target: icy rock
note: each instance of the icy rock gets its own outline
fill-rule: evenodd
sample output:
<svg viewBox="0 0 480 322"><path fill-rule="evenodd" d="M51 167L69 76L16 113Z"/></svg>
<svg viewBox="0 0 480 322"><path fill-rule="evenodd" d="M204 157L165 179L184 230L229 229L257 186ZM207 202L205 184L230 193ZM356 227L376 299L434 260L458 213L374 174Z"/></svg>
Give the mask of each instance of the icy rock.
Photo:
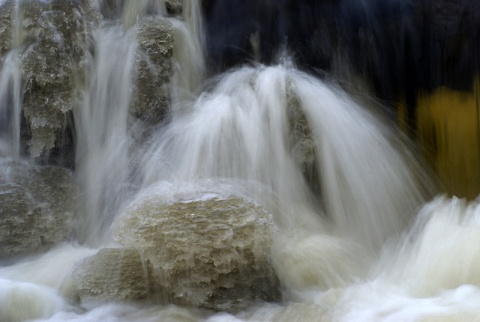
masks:
<svg viewBox="0 0 480 322"><path fill-rule="evenodd" d="M26 85L26 90L24 98L24 115L29 125L30 133L29 151L31 156L36 157L47 155L55 147L62 149L61 145L70 142L61 137L66 133L66 129L69 125L67 121L73 108L75 99L75 88L83 82L83 68L88 40L97 24L99 17L87 1L77 1L53 0L48 2L31 0L22 2L23 22L22 26L24 35L23 46L24 50L23 55L24 81ZM68 145L65 149L73 149Z"/></svg>
<svg viewBox="0 0 480 322"><path fill-rule="evenodd" d="M188 201L165 204L154 195L137 199L124 213L116 223L113 235L115 240L126 247L137 249L150 264L152 269L151 281L166 297L163 301L221 311L234 311L244 308L256 300L271 301L280 300L278 280L270 263L270 246L273 229L272 216L262 207L241 198L209 199Z"/></svg>
<svg viewBox="0 0 480 322"><path fill-rule="evenodd" d="M4 59L3 58L11 48L12 43L13 31L13 25L15 17L14 14L14 0L8 0L0 4L0 21L2 22L0 25L0 59Z"/></svg>
<svg viewBox="0 0 480 322"><path fill-rule="evenodd" d="M147 271L144 267L140 256L138 252L134 250L113 248L100 249L97 254L82 261L74 271L72 277L76 292L82 302L87 302L92 300L105 302L112 301L124 301L141 300L146 298L148 293Z"/></svg>
<svg viewBox="0 0 480 322"><path fill-rule="evenodd" d="M0 258L26 254L46 250L54 244L66 239L73 229L74 208L74 195L75 189L71 172L63 168L55 167L30 168L24 164L14 161L8 161L2 160L0 167L0 222Z"/></svg>
<svg viewBox="0 0 480 322"><path fill-rule="evenodd" d="M320 184L318 177L317 160L315 144L310 126L309 126L307 118L299 102L294 93L289 88L288 97L288 110L287 108L290 136L290 143L293 157L299 165L305 178L313 192L319 194Z"/></svg>
<svg viewBox="0 0 480 322"><path fill-rule="evenodd" d="M138 40L139 44L137 56L137 78L135 84L135 91L132 99L131 110L137 117L143 120L148 124L156 124L163 120L168 111L170 104L169 87L170 79L173 73L173 44L174 40L172 24L166 19L155 17L147 17L139 21L136 27Z"/></svg>

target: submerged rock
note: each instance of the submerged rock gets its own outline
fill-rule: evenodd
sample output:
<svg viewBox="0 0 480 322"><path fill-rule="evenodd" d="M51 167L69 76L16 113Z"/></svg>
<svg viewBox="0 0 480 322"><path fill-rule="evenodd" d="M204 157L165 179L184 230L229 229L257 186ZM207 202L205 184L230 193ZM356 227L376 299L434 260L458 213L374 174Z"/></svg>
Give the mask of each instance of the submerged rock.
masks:
<svg viewBox="0 0 480 322"><path fill-rule="evenodd" d="M211 199L187 201L165 204L154 195L146 198L140 198L131 205L120 218L115 227L114 239L125 247L137 249L152 268L150 283L153 287L153 293L164 296L158 301L225 311L234 311L244 308L256 300L271 301L279 300L280 296L278 280L270 263L269 253L273 227L271 215L261 206L240 198Z"/></svg>
<svg viewBox="0 0 480 322"><path fill-rule="evenodd" d="M74 195L75 189L71 172L65 169L56 167L29 168L19 162L2 160L0 172L0 227L0 258L4 258L17 255L28 254L44 250L65 239L72 232L74 212Z"/></svg>
<svg viewBox="0 0 480 322"><path fill-rule="evenodd" d="M156 124L164 119L168 111L170 104L169 84L173 71L173 46L174 40L172 24L166 19L155 17L146 17L137 23L137 34L139 46L137 56L137 76L135 84L135 90L132 98L131 111L139 118L143 120L148 124Z"/></svg>

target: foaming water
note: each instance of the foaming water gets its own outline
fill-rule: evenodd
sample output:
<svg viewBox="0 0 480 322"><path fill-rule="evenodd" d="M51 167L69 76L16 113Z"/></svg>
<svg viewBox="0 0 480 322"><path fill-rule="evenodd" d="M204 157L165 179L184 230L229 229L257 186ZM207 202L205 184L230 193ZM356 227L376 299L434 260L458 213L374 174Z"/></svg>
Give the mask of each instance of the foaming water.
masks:
<svg viewBox="0 0 480 322"><path fill-rule="evenodd" d="M170 95L174 107L170 118L149 132L150 136L137 141L144 133L130 115L138 41L134 24L145 15L160 17L166 14L164 1L126 1L120 19L99 25L94 45L85 62L85 87L79 85L80 97L74 113L77 145L75 171L79 192L77 197L80 222L74 242L59 245L46 253L0 263L0 321L276 321L474 321L480 319L480 279L477 273L480 268L480 206L440 196L427 204L419 182L427 187L430 183L392 128L334 84L319 80L299 71L288 63L268 67L261 65L239 68L205 82L204 43L199 1L184 1L183 21L170 17L175 39L173 46L174 71ZM268 255L282 288L283 300L278 303L257 302L237 313L216 312L172 305L157 305L146 301L142 303L81 303L76 297L72 272L87 258L103 247L117 247L110 241L112 224L125 204L140 205L146 200L158 205L225 200L233 196L265 208L275 225ZM18 157L20 148L21 64L13 50L3 61L0 79L1 120L11 127L1 129L1 152ZM125 236L146 245L127 222L121 227ZM175 229L186 227L174 221ZM97 247L77 246L76 242ZM155 253L156 243L148 249Z"/></svg>
<svg viewBox="0 0 480 322"><path fill-rule="evenodd" d="M65 305L64 301L54 290L36 285L22 282L14 282L0 278L0 321L19 322L28 320L48 317L61 310Z"/></svg>
<svg viewBox="0 0 480 322"><path fill-rule="evenodd" d="M10 298L12 287L20 287L20 302L30 303L22 294L43 297L42 310L31 313L38 321L96 321L100 319L114 321L156 321L164 319L179 321L386 321L472 320L479 316L480 290L476 273L478 269L477 224L480 218L477 204L468 205L461 201L439 198L424 206L414 220L409 222L422 202L421 191L404 155L392 145L395 135L372 114L354 102L340 89L299 72L291 66L243 68L223 76L188 109L173 119L146 143L147 152L139 166L143 171L143 185L137 198L153 189L168 203L177 200L191 201L232 194L257 201L273 212L279 229L271 250L272 262L284 289L285 302L274 304L260 303L236 314L216 313L172 306L124 304L99 304L79 309L66 305L61 297L70 298L68 272L84 257L93 254L95 250L64 246L37 258L0 269L0 276L6 281L4 295ZM320 188L314 190L306 177L293 142L306 138L293 137L289 119L291 108L303 110L313 144ZM125 34L113 28L116 36ZM62 270L52 269L56 264ZM376 253L382 245L382 253Z"/></svg>
<svg viewBox="0 0 480 322"><path fill-rule="evenodd" d="M368 249L378 247L389 237L401 232L422 200L421 194L402 154L393 148L387 138L390 130L380 125L374 116L356 104L344 93L290 67L278 66L274 67L243 68L222 77L212 91L203 93L192 107L192 112L176 119L158 134L144 158L144 181L146 185L157 180L179 180L188 181L204 178L226 178L261 183L262 189L268 189L288 206L283 212L286 217L294 216L295 220L286 220L290 224L307 227L312 223L326 217L333 222L333 227L344 235L355 239ZM319 170L318 176L311 180L319 182L321 195L311 189L302 171L302 164L297 160L311 157L315 156L315 165ZM303 127L308 128L306 137L295 137L290 126L292 113L305 114ZM305 145L311 141L314 145L304 151L295 151L294 145ZM319 199L326 212L322 214L317 205ZM296 207L310 209L304 212L294 211Z"/></svg>

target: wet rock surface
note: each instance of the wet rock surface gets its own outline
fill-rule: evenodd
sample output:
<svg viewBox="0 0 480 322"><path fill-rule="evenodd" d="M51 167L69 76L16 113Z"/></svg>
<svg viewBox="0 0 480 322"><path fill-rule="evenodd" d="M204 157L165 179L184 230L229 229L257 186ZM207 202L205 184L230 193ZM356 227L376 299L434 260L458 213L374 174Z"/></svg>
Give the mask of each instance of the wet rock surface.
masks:
<svg viewBox="0 0 480 322"><path fill-rule="evenodd" d="M81 302L88 302L89 300L112 301L141 300L147 298L148 292L148 286L147 269L144 267L139 254L137 251L128 249L107 248L99 251L96 255L89 257L82 261L74 271L72 275L77 296L80 298Z"/></svg>
<svg viewBox="0 0 480 322"><path fill-rule="evenodd" d="M297 98L290 88L287 94L288 96L288 107L287 109L290 135L290 144L293 156L297 163L300 167L304 177L313 193L318 195L320 191L319 171L316 163L317 161L316 150L311 129L308 123L305 113L302 109L301 105Z"/></svg>
<svg viewBox="0 0 480 322"><path fill-rule="evenodd" d="M74 106L76 85L83 83L83 65L86 45L94 27L98 22L98 17L87 1L76 1L54 0L49 2L33 1L23 1L21 8L23 19L23 56L24 82L26 86L23 110L30 130L29 153L32 157L48 156L51 150L55 147L62 149L61 145L69 142L62 137L65 133L67 128L72 125L67 122Z"/></svg>
<svg viewBox="0 0 480 322"><path fill-rule="evenodd" d="M183 10L183 1L181 0L166 0L165 3L166 9L168 13L174 15L178 15L182 14Z"/></svg>
<svg viewBox="0 0 480 322"><path fill-rule="evenodd" d="M57 243L66 239L73 229L74 209L74 197L75 189L71 172L63 168L55 167L30 168L24 164L16 161L8 161L2 160L0 175L0 230L0 259L12 256L32 253L45 250Z"/></svg>
<svg viewBox="0 0 480 322"><path fill-rule="evenodd" d="M133 203L118 220L114 233L114 239L125 247L137 249L152 268L150 283L158 301L225 311L235 311L243 308L255 301L275 301L280 299L278 280L270 263L269 254L270 239L272 235L272 217L262 207L240 198L212 199L164 204L153 196L149 198L142 198Z"/></svg>
<svg viewBox="0 0 480 322"><path fill-rule="evenodd" d="M15 14L14 16L14 1L10 0L11 1L6 1L2 4L0 4L0 21L2 22L0 25L0 56L3 60L3 58L11 48L12 42L12 38L14 29L13 27Z"/></svg>
<svg viewBox="0 0 480 322"><path fill-rule="evenodd" d="M168 20L156 17L146 17L139 22L136 27L139 46L137 54L137 76L135 84L135 88L131 106L132 113L149 124L156 124L163 120L167 113L170 105L169 88L169 82L173 72L173 46L174 40L172 24Z"/></svg>

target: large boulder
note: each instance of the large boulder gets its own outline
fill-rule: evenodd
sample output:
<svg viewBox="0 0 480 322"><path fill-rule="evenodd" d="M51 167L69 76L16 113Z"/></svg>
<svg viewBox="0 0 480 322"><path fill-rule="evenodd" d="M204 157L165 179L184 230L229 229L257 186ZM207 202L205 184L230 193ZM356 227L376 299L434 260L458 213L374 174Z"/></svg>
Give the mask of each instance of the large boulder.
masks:
<svg viewBox="0 0 480 322"><path fill-rule="evenodd" d="M71 171L57 167L50 167L32 168L28 165L15 161L1 159L0 165L0 222L0 259L18 255L28 254L45 250L57 243L66 239L73 229L75 188Z"/></svg>
<svg viewBox="0 0 480 322"><path fill-rule="evenodd" d="M154 286L151 292L164 295L158 301L225 311L233 311L243 308L257 300L274 301L280 298L278 281L270 262L270 242L274 228L271 215L262 207L245 199L232 197L226 198L207 196L199 200L187 200L171 203L167 203L158 196L153 194L141 197L131 204L116 222L113 235L115 240L126 247L138 250L151 269L151 277L148 283Z"/></svg>

